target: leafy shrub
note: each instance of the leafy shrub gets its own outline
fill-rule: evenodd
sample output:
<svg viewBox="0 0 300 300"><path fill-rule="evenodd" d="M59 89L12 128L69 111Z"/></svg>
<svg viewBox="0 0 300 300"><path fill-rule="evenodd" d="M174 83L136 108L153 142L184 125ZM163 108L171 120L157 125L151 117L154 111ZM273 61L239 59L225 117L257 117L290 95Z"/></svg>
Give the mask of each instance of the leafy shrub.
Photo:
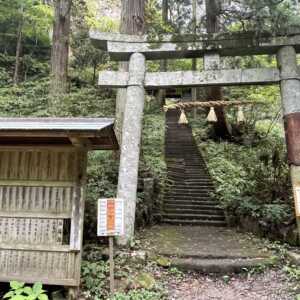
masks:
<svg viewBox="0 0 300 300"><path fill-rule="evenodd" d="M287 275L289 279L299 281L300 279L300 268L297 266L294 265L290 266L285 266L283 269L284 271Z"/></svg>
<svg viewBox="0 0 300 300"><path fill-rule="evenodd" d="M10 77L8 73L5 69L6 68L0 67L0 87L2 87L8 84L10 80Z"/></svg>
<svg viewBox="0 0 300 300"><path fill-rule="evenodd" d="M267 204L263 206L262 211L262 215L264 220L269 223L276 224L280 224L286 220L292 215L291 206L292 205L282 204Z"/></svg>
<svg viewBox="0 0 300 300"><path fill-rule="evenodd" d="M110 300L159 300L166 299L162 294L162 293L154 291L150 291L143 289L140 289L136 290L132 290L125 294L123 293L116 293L112 299Z"/></svg>
<svg viewBox="0 0 300 300"><path fill-rule="evenodd" d="M88 165L88 175L86 195L86 206L85 215L84 236L85 240L93 241L92 240L98 241L95 228L97 228L97 201L99 198L116 197L118 174L118 160L114 156L113 152L101 151L95 151L89 154Z"/></svg>
<svg viewBox="0 0 300 300"><path fill-rule="evenodd" d="M14 85L10 85L0 88L0 104L1 116L36 116L38 117L50 115L49 108L49 104L51 100L49 93L49 79L47 76L36 81L27 81L16 86ZM114 101L111 97L111 93L97 89L94 87L82 87L73 85L70 93L60 97L59 101L56 106L55 115L63 117L79 116L102 117L100 116L110 117L114 115Z"/></svg>
<svg viewBox="0 0 300 300"><path fill-rule="evenodd" d="M203 123L199 126L199 120L198 123L192 122L194 125L194 134L202 153L206 159L210 173L215 183L216 191L215 195L220 201L220 206L225 209L228 215L236 219L237 221L244 217L248 216L269 225L276 227L293 218L292 207L292 196L288 165L282 127L277 124L273 125L268 122L259 122L251 139L251 143L241 144L230 142L218 142L208 139L207 135L203 134L203 129L198 129ZM209 127L206 127L206 134ZM243 138L247 138L246 134Z"/></svg>
<svg viewBox="0 0 300 300"><path fill-rule="evenodd" d="M46 295L41 283L35 283L32 287L28 286L25 286L25 283L15 281L11 281L13 282L10 282L10 286L11 290L7 293L4 295L3 299L20 300L48 300L48 296Z"/></svg>
<svg viewBox="0 0 300 300"><path fill-rule="evenodd" d="M108 284L107 280L108 276L109 268L108 263L100 260L99 262L94 262L82 261L81 268L81 273L83 290L85 291L85 295L90 299L96 300L101 299L108 299L108 292L107 288Z"/></svg>

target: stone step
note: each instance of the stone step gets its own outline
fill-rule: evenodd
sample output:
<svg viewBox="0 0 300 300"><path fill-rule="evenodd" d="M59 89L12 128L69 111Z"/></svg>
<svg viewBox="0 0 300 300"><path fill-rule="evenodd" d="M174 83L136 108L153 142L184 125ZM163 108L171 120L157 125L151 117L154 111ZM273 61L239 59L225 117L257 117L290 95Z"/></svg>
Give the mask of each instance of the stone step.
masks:
<svg viewBox="0 0 300 300"><path fill-rule="evenodd" d="M175 174L171 174L167 172L167 174L171 177L177 178L179 180L181 179L187 182L194 182L198 180L200 181L204 179L208 179L212 181L210 182L213 182L209 174L204 171L200 171L196 176L194 175L189 175L188 177L183 171L180 175L179 173ZM187 176L183 176L185 175Z"/></svg>
<svg viewBox="0 0 300 300"><path fill-rule="evenodd" d="M200 166L198 171L190 170L184 168L178 169L167 168L167 174L172 176L184 176L185 174L185 178L190 180L194 177L206 178L210 178L209 175L208 171L203 169L202 166L201 168Z"/></svg>
<svg viewBox="0 0 300 300"><path fill-rule="evenodd" d="M227 274L243 272L246 270L252 269L255 267L260 267L266 265L266 266L270 265L271 259L257 257L257 258L204 258L193 258L189 257L187 258L176 258L172 259L171 267L172 266L185 271L195 271L207 274L212 274L210 273L219 274Z"/></svg>
<svg viewBox="0 0 300 300"><path fill-rule="evenodd" d="M183 224L206 225L222 226L226 225L224 215L222 209L218 207L219 203L210 196L210 193L214 191L214 185L207 168L206 164L201 155L193 137L191 126L183 126L178 124L179 112L168 112L166 116L165 155L167 166L167 176L170 184L164 198L164 212L162 216L163 222L178 225Z"/></svg>
<svg viewBox="0 0 300 300"><path fill-rule="evenodd" d="M165 195L168 196L172 197L174 196L178 198L179 197L189 198L193 197L198 198L207 197L212 198L210 192L210 191L203 189L192 190L175 188L171 188L170 191Z"/></svg>
<svg viewBox="0 0 300 300"><path fill-rule="evenodd" d="M162 215L163 219L179 219L186 220L184 219L191 220L209 220L224 221L225 219L226 218L222 215L205 214L189 213L163 213Z"/></svg>
<svg viewBox="0 0 300 300"><path fill-rule="evenodd" d="M197 191L190 191L182 189L183 190L175 190L174 188L170 187L168 191L165 192L165 196L164 197L165 199L169 198L173 198L188 199L195 199L210 198L214 198L213 193L209 190L201 189Z"/></svg>
<svg viewBox="0 0 300 300"><path fill-rule="evenodd" d="M205 191L205 187L203 187L203 189L199 191L200 190L196 191L184 190L185 189L179 190L171 189L169 193L167 195L172 197L173 196L179 197L190 198L192 197L199 198L197 197L198 195L200 199L202 195L203 196L210 197L209 193L206 189Z"/></svg>
<svg viewBox="0 0 300 300"><path fill-rule="evenodd" d="M180 170L196 171L201 173L206 172L204 173L208 173L207 169L206 164L202 162L198 162L196 163L194 162L189 165L187 165L183 163L168 163L167 161L167 169L169 169L173 171Z"/></svg>
<svg viewBox="0 0 300 300"><path fill-rule="evenodd" d="M200 201L206 201L218 203L218 202L213 199L213 198L208 195L204 195L192 196L184 195L186 196L181 196L169 194L164 197L165 201L184 201L188 202L191 201L195 202Z"/></svg>
<svg viewBox="0 0 300 300"><path fill-rule="evenodd" d="M168 177L170 177L170 179L182 180L189 181L201 181L203 179L203 175L197 174L199 175L189 175L183 174L185 173L174 175L176 174L171 174L167 173Z"/></svg>
<svg viewBox="0 0 300 300"><path fill-rule="evenodd" d="M205 187L211 190L214 190L214 186L210 181L206 181L202 180L203 181L199 181L196 185L190 185L187 183L176 181L176 185L175 183L172 187L173 190L181 190L194 192L202 192Z"/></svg>
<svg viewBox="0 0 300 300"><path fill-rule="evenodd" d="M170 204L165 204L165 208L168 209L198 209L210 211L222 211L222 209L215 205L197 204L196 203L194 204L187 203L181 204L176 204L172 203Z"/></svg>
<svg viewBox="0 0 300 300"><path fill-rule="evenodd" d="M226 222L224 221L206 220L191 220L175 219L171 219L163 218L162 221L162 223L170 224L175 225L185 225L204 226L211 226L222 227L226 226Z"/></svg>
<svg viewBox="0 0 300 300"><path fill-rule="evenodd" d="M183 172L188 175L190 174L195 175L195 174L199 175L199 174L208 176L208 172L202 168L204 167L200 165L198 167L193 169L185 167L167 167L167 172L171 174L182 174L182 172Z"/></svg>
<svg viewBox="0 0 300 300"><path fill-rule="evenodd" d="M165 201L171 200L178 201L210 201L215 202L212 197L208 194L204 192L201 192L201 194L195 195L186 195L188 194L180 195L174 194L171 192L167 194L164 196Z"/></svg>
<svg viewBox="0 0 300 300"><path fill-rule="evenodd" d="M178 169L180 170L184 169L192 171L201 171L203 170L199 168L202 167L203 167L207 165L203 162L198 162L196 163L192 163L188 165L185 163L168 163L167 167L169 168L167 169L172 169L176 170Z"/></svg>
<svg viewBox="0 0 300 300"><path fill-rule="evenodd" d="M196 186L197 184L202 186L204 185L212 187L214 187L214 185L211 179L209 178L205 178L204 176L202 177L197 179ZM173 176L173 177L168 179L172 180L172 178L174 178L177 185L182 185L180 186L186 187L190 184L189 183L186 179L177 178ZM191 184L191 187L195 187L195 184Z"/></svg>
<svg viewBox="0 0 300 300"><path fill-rule="evenodd" d="M173 199L184 200L188 201L190 200L213 199L207 191L203 191L199 192L196 194L180 193L174 193L172 190L165 194L164 198L167 199Z"/></svg>
<svg viewBox="0 0 300 300"><path fill-rule="evenodd" d="M219 215L223 217L224 217L222 210L218 209L204 209L200 207L198 208L193 208L191 209L179 207L173 208L168 207L170 206L165 206L164 208L164 212L167 214L190 214L209 215Z"/></svg>
<svg viewBox="0 0 300 300"><path fill-rule="evenodd" d="M200 193L202 194L194 195L187 195L189 194L182 195L178 195L171 192L164 196L164 200L167 201L173 201L171 200L178 201L188 201L186 202L193 201L207 201L214 202L218 203L215 199L208 194L203 192Z"/></svg>
<svg viewBox="0 0 300 300"><path fill-rule="evenodd" d="M183 170L174 172L174 171L167 170L167 176L173 177L174 178L181 179L186 181L205 180L210 180L212 183L213 181L208 173L204 171L204 170L193 173Z"/></svg>
<svg viewBox="0 0 300 300"><path fill-rule="evenodd" d="M188 175L190 176L183 174L182 175L176 174L178 175L172 174L168 174L169 179L178 181L179 182L187 182L185 183L193 182L200 183L204 181L208 181L213 182L212 179L204 175L200 174L196 175L198 176L192 175Z"/></svg>
<svg viewBox="0 0 300 300"><path fill-rule="evenodd" d="M167 201L167 199L164 204L166 206L172 205L173 206L189 205L195 207L193 206L197 206L199 208L204 208L202 209L209 208L218 208L220 204L214 201L193 201L175 200L171 200Z"/></svg>
<svg viewBox="0 0 300 300"><path fill-rule="evenodd" d="M173 185L174 186L182 187L187 188L195 188L200 187L198 188L202 190L203 182L204 181L199 180L198 182L188 182L181 180L169 180ZM214 190L213 185L211 189L213 192Z"/></svg>
<svg viewBox="0 0 300 300"><path fill-rule="evenodd" d="M201 166L200 165L198 170L191 170L187 168L171 168L167 167L167 171L169 175L173 175L178 176L187 175L187 174L189 175L188 178L189 179L195 176L209 176L209 175L208 171Z"/></svg>
<svg viewBox="0 0 300 300"><path fill-rule="evenodd" d="M210 176L205 170L199 171L198 172L193 174L186 172L184 171L186 170L181 170L181 172L177 171L176 172L168 170L167 171L167 175L172 177L185 179L187 181L193 181L199 179L199 180L204 179L209 179L211 180Z"/></svg>
<svg viewBox="0 0 300 300"><path fill-rule="evenodd" d="M184 148L179 151L180 150L176 150L165 148L165 154L176 154L187 158L188 160L199 159L199 157L198 150L196 148L192 149L188 149ZM182 145L177 145L173 147L175 148L176 147L180 148L178 147L182 148Z"/></svg>

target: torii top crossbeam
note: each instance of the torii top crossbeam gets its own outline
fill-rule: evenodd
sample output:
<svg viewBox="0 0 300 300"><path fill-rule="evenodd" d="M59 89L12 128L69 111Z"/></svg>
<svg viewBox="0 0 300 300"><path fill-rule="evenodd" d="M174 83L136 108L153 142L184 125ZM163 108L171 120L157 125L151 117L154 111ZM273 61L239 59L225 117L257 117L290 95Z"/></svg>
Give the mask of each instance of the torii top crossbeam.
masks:
<svg viewBox="0 0 300 300"><path fill-rule="evenodd" d="M296 52L300 52L300 29L281 36L272 36L265 34L260 36L259 38L252 33L228 33L209 35L202 35L198 37L176 37L165 36L159 41L148 41L147 36L142 36L113 33L102 33L91 30L90 34L92 41L96 46L108 52L113 60L128 60L133 53L141 53L146 59L179 58L204 57L204 71L154 72L156 73L146 72L143 84L146 89L178 87L190 87L248 85L278 84L281 79L279 68L219 69L218 56L235 56L259 54L274 54L278 53L279 49L285 46L292 46ZM99 73L99 86L117 88L127 87L129 83L129 72L108 71L104 71ZM299 77L300 70L297 70L297 77Z"/></svg>
<svg viewBox="0 0 300 300"><path fill-rule="evenodd" d="M129 59L130 55L136 52L142 53L147 59L152 60L156 59L187 58L201 57L209 52L216 52L221 56L235 56L267 54L276 54L282 46L293 46L297 52L300 52L300 29L294 29L284 35L272 36L266 33L259 36L252 32L239 33L204 34L197 36L173 36L167 35L156 41L151 40L146 36L130 35L114 33L103 33L95 31L90 31L90 36L93 43L96 47L109 52L112 59L119 61L125 61Z"/></svg>

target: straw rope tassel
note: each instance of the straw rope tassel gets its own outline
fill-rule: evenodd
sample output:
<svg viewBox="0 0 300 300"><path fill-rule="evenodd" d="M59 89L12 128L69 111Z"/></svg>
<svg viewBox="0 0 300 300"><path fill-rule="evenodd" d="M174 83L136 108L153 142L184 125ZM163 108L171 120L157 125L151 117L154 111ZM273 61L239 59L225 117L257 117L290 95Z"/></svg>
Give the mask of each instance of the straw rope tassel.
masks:
<svg viewBox="0 0 300 300"><path fill-rule="evenodd" d="M210 109L209 113L207 117L207 121L210 122L217 122L217 117L215 112L214 107L210 107Z"/></svg>
<svg viewBox="0 0 300 300"><path fill-rule="evenodd" d="M237 121L240 125L240 123L244 123L245 121L245 117L244 115L242 106L239 106L238 109L237 117Z"/></svg>
<svg viewBox="0 0 300 300"><path fill-rule="evenodd" d="M183 109L181 109L181 112L180 117L178 123L179 124L188 124L188 122L187 118Z"/></svg>

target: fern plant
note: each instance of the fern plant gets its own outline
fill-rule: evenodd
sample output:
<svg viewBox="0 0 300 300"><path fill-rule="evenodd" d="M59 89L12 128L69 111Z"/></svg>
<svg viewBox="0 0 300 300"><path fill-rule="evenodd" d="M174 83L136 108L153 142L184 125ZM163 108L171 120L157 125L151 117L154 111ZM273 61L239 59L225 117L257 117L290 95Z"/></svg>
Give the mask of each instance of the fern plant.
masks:
<svg viewBox="0 0 300 300"><path fill-rule="evenodd" d="M10 291L5 294L3 298L3 299L14 300L48 300L48 296L46 295L41 283L35 283L32 287L28 286L25 286L25 283L16 281L12 281L11 283L10 281Z"/></svg>

